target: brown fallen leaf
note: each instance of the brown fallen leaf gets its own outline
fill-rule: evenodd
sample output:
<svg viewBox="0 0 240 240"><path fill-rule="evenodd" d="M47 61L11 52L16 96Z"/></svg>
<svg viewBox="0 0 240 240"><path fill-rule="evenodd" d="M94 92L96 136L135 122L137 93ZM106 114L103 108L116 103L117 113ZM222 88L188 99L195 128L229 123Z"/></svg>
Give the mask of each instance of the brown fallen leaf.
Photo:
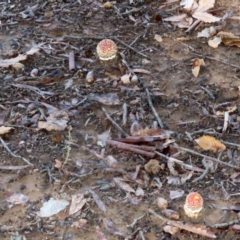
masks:
<svg viewBox="0 0 240 240"><path fill-rule="evenodd" d="M64 130L67 126L68 120L69 122L69 117L67 112L62 110L58 110L60 111L54 111L50 113L49 117L47 117L47 121L46 122L42 121L39 121L38 124L38 128L43 129L47 129L45 130L49 131L53 130L60 131Z"/></svg>
<svg viewBox="0 0 240 240"><path fill-rule="evenodd" d="M70 196L72 197L71 207L70 205L69 214L70 215L74 214L80 211L87 201L87 200L88 199L84 198L84 194L79 194L81 193Z"/></svg>
<svg viewBox="0 0 240 240"><path fill-rule="evenodd" d="M128 184L124 181L124 179L118 177L114 177L116 178L113 178L114 182L123 190L127 192L134 193L135 193L135 190Z"/></svg>
<svg viewBox="0 0 240 240"><path fill-rule="evenodd" d="M92 190L90 188L89 191L91 194L93 198L100 210L102 210L105 214L107 210L105 205L98 195Z"/></svg>
<svg viewBox="0 0 240 240"><path fill-rule="evenodd" d="M164 232L170 233L172 235L177 234L175 233L179 232L179 228L173 226L167 225L166 224L163 228Z"/></svg>
<svg viewBox="0 0 240 240"><path fill-rule="evenodd" d="M195 141L202 149L207 150L211 150L215 152L220 151L222 151L226 149L226 146L220 142L220 141L213 137L208 135L205 135L197 139L195 139Z"/></svg>
<svg viewBox="0 0 240 240"><path fill-rule="evenodd" d="M23 55L21 54L17 56L17 57L9 59L0 59L0 67L2 67L6 68L12 65L19 63L21 61L26 60L27 56L28 55Z"/></svg>
<svg viewBox="0 0 240 240"><path fill-rule="evenodd" d="M201 66L205 66L205 63L203 59L195 58L193 61L193 65L192 74L196 77L198 77Z"/></svg>
<svg viewBox="0 0 240 240"><path fill-rule="evenodd" d="M223 40L219 37L216 36L212 39L208 40L208 45L212 47L213 48L217 48L222 41Z"/></svg>
<svg viewBox="0 0 240 240"><path fill-rule="evenodd" d="M171 209L164 209L163 211L162 209L162 214L168 218L170 219L177 220L181 217L180 216L179 213Z"/></svg>
<svg viewBox="0 0 240 240"><path fill-rule="evenodd" d="M221 38L223 43L228 46L235 46L240 47L240 36L237 36L231 33L227 32L224 32L222 31L218 33L217 36Z"/></svg>
<svg viewBox="0 0 240 240"><path fill-rule="evenodd" d="M2 135L8 133L13 129L15 129L13 127L9 127L1 126L0 129L0 135Z"/></svg>
<svg viewBox="0 0 240 240"><path fill-rule="evenodd" d="M149 162L144 165L144 169L145 167L146 172L156 174L160 171L161 168L159 164L159 161L155 159L151 159Z"/></svg>

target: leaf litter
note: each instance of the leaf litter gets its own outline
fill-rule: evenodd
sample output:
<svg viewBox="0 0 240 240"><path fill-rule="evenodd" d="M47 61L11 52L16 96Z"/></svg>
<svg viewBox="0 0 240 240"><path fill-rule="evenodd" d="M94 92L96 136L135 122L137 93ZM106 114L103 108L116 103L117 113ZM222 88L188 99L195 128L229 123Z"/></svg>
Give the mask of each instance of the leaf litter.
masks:
<svg viewBox="0 0 240 240"><path fill-rule="evenodd" d="M1 120L0 130L2 151L0 169L8 180L4 182L3 206L5 220L9 218L8 206L21 222L4 220L0 228L8 237L19 231L27 237L38 232L38 240L50 235L66 239L84 238L117 239L154 239L156 233L151 231L152 225L156 226L158 237L165 238L167 233L179 237L194 238L196 234L213 238L223 238L224 231L213 229L220 226L219 219L207 227L205 219L201 218L197 226L182 214L183 198L191 191L197 191L206 196L211 205L207 214L214 218L217 210L221 220L225 210L229 212L224 226L227 230L238 229L236 213L239 209L235 200L238 193L237 185L239 180L238 141L239 122L238 103L238 66L231 62L238 46L239 33L235 30L236 12L230 13L227 6L216 1L191 0L158 2L139 1L107 2L104 8L102 3L87 1L73 3L57 3L48 10L48 4L41 1L36 5L22 8L21 3L16 3L10 7L4 3L1 20L3 33L0 40L1 76L2 81L0 98ZM121 55L113 61L102 63L95 56L97 42L106 37L115 40ZM165 224L159 226L156 220L146 218L147 207L158 208L157 200L160 196L167 200L167 208L157 209L164 217ZM33 31L20 35L15 26L21 25L23 19L32 24ZM9 47L1 51L7 45L4 36L10 29L16 30L16 36L10 36ZM182 29L174 29L171 25L172 20L180 27L194 32L188 37L180 37L185 35ZM76 28L76 19L83 15L90 28L83 21L80 32ZM108 15L107 24L98 28L100 21L106 13ZM221 189L211 183L214 172L214 180L220 181ZM222 196L231 203L227 206L221 206ZM113 25L116 19L124 34ZM37 231L40 217L42 232ZM17 207L23 209L24 215L17 211ZM229 178L235 185L228 187ZM74 29L75 36L67 29ZM20 165L23 159L28 165ZM123 76L127 86L122 85ZM231 54L224 50L229 47ZM173 19L165 21L170 15ZM54 222L61 222L61 227ZM227 85L231 80L231 88Z"/></svg>

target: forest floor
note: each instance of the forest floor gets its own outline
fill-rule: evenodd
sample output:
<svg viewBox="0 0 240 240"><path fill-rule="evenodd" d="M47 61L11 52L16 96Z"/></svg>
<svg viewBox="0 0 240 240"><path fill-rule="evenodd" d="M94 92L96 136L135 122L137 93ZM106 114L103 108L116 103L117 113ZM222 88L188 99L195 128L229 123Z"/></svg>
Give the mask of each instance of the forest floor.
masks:
<svg viewBox="0 0 240 240"><path fill-rule="evenodd" d="M193 9L187 10L184 1L164 1L118 0L110 2L98 0L49 0L1 1L0 24L1 28L0 43L0 185L1 189L0 196L0 239L28 240L57 239L71 240L80 239L104 240L212 239L240 239L238 219L240 208L240 158L239 154L240 114L240 38L239 34L240 16L239 0L218 0L212 8L206 10L217 21L209 23L203 19L206 15ZM114 62L102 63L96 55L97 44L104 38L112 39L116 43L120 57ZM186 197L189 192L198 192L204 200L204 207L200 216L194 220L185 215L183 208ZM200 31L211 27L210 37L199 37ZM160 198L167 200L167 211L160 206ZM182 28L176 16L186 13L186 17L181 19ZM192 20L199 23L189 28Z"/></svg>

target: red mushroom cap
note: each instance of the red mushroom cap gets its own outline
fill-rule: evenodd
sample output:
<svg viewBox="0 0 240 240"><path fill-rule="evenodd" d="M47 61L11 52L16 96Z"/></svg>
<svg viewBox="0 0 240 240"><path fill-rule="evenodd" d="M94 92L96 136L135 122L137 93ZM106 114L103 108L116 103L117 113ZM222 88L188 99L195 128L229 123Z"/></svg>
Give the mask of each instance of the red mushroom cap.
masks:
<svg viewBox="0 0 240 240"><path fill-rule="evenodd" d="M110 60L116 57L117 51L117 47L115 43L115 42L110 39L105 39L101 41L100 41L97 46L97 51L98 57L102 60L107 61L105 60Z"/></svg>
<svg viewBox="0 0 240 240"><path fill-rule="evenodd" d="M199 193L195 192L192 192L187 195L184 207L185 213L190 217L197 217L198 213L203 209L203 199L201 195Z"/></svg>
<svg viewBox="0 0 240 240"><path fill-rule="evenodd" d="M203 199L201 195L199 193L195 192L192 192L187 195L185 204L186 204L188 208L189 208L193 211L197 211L202 208L203 204Z"/></svg>

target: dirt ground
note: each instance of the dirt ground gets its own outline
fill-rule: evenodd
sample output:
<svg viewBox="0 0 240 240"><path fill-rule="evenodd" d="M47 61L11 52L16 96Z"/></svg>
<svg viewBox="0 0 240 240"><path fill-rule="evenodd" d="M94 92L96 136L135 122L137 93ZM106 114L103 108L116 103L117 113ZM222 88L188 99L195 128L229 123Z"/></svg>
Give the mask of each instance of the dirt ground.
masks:
<svg viewBox="0 0 240 240"><path fill-rule="evenodd" d="M16 0L0 2L0 27L0 60L12 59L32 49L37 49L34 54L29 54L26 59L7 67L0 67L0 126L11 127L10 131L1 135L0 154L0 214L0 239L33 240L62 239L66 240L127 239L132 240L211 239L203 234L206 227L219 239L240 240L238 221L240 208L239 193L240 187L239 183L240 161L239 153L240 113L239 101L240 63L240 47L221 44L216 48L209 47L207 38L196 38L198 32L207 27L216 26L223 31L239 35L240 17L239 0L216 0L214 14L221 17L228 12L239 18L213 23L202 23L188 32L162 19L183 13L178 1L168 4L164 1L118 0L107 6L100 0L56 0L46 1ZM159 134L166 137L155 142L145 142L139 135L137 145L155 146L152 157L121 148L121 141L127 144L126 139L136 127L142 126L142 135L157 122L156 115L149 104L150 100L164 126ZM178 220L189 226L192 232L181 228L173 235L165 227L167 222L157 218L149 209L162 216L163 212L156 203L160 196L168 201L168 208L180 215ZM96 45L104 38L115 40L121 57L113 62L103 63L96 57ZM204 209L199 219L191 219L184 214L183 206L188 192L199 192L204 200ZM221 153L200 149L194 140L204 135L211 135L225 144L226 149ZM68 201L69 205L60 212L47 217L39 216L39 210L51 199ZM204 59L205 63L197 78L192 75L192 65L195 58ZM38 125L50 121L49 116L67 126L53 130ZM74 201L73 196L81 196L84 205L71 215L68 208ZM138 80L125 84L119 79L134 70ZM146 169L146 164L153 158L159 162L156 172ZM170 164L170 155L195 169L186 169L186 165ZM70 53L74 54L75 61L73 69L69 69ZM201 227L199 235L191 224ZM162 36L162 41L156 41L156 35ZM171 196L176 192L183 193L176 197ZM163 156L155 155L156 148ZM184 37L190 39L186 41L177 40ZM220 223L227 223L221 227L215 227ZM107 114L121 129L113 124ZM115 146L111 140L119 140ZM214 158L224 163L215 163ZM121 58L128 63L123 65ZM57 113L52 117L51 112ZM224 120L227 113L229 118Z"/></svg>

